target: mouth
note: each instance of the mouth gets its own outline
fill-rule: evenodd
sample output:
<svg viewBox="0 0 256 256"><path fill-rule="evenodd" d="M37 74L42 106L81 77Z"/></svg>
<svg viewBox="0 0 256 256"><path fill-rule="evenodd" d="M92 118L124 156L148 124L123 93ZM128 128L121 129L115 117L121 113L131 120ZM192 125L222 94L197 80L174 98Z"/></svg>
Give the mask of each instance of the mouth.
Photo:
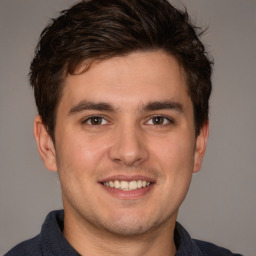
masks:
<svg viewBox="0 0 256 256"><path fill-rule="evenodd" d="M104 186L116 189L123 191L130 191L134 190L141 189L148 187L152 184L151 182L144 180L134 180L130 181L120 180L113 180L109 181L103 182L102 183Z"/></svg>

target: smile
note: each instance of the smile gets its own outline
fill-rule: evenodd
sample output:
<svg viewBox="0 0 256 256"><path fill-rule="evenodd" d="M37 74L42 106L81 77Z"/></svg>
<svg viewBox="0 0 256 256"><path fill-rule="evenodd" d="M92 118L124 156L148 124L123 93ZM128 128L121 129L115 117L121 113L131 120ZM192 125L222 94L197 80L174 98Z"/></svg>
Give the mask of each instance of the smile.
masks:
<svg viewBox="0 0 256 256"><path fill-rule="evenodd" d="M103 185L109 187L117 189L124 191L129 191L143 188L148 187L151 183L147 181L143 180L136 180L128 182L130 181L123 181L116 180L112 181L104 182Z"/></svg>

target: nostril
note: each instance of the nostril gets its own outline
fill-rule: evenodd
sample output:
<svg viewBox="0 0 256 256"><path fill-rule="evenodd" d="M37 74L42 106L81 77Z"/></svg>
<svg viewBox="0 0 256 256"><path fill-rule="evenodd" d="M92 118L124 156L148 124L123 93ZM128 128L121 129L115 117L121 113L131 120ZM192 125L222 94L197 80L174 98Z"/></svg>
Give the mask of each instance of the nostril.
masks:
<svg viewBox="0 0 256 256"><path fill-rule="evenodd" d="M141 162L145 160L148 156L147 147L146 149L145 141L143 137L143 134L138 134L139 132L135 125L131 126L132 125L127 123L122 125L122 127L120 127L120 132L115 132L117 133L112 145L110 148L109 155L112 161L113 161L118 164L122 164L128 166L136 165Z"/></svg>

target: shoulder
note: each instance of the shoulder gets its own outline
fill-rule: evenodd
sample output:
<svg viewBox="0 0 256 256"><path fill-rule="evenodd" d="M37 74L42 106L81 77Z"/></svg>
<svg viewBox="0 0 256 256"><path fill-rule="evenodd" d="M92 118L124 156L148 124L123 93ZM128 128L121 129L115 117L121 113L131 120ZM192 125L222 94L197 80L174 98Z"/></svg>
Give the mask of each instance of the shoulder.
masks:
<svg viewBox="0 0 256 256"><path fill-rule="evenodd" d="M187 256L193 255L202 256L242 256L241 254L237 254L233 253L229 250L222 247L220 247L211 243L203 241L196 239L192 239L189 234L183 227L182 225L177 222L176 221L175 232L175 242L178 248L178 251L176 255L182 256L186 255Z"/></svg>
<svg viewBox="0 0 256 256"><path fill-rule="evenodd" d="M41 249L41 236L39 235L31 239L25 241L17 245L5 254L4 256L36 256L34 255L38 256L43 255Z"/></svg>
<svg viewBox="0 0 256 256"><path fill-rule="evenodd" d="M242 256L241 254L237 254L233 253L229 250L211 243L195 239L192 240L196 243L196 244L204 256L217 256L215 255L222 256Z"/></svg>

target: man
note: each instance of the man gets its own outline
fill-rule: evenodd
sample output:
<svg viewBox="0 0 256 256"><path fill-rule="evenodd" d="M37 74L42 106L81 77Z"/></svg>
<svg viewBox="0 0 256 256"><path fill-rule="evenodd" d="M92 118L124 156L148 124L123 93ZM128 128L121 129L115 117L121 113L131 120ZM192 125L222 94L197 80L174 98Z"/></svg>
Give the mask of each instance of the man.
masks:
<svg viewBox="0 0 256 256"><path fill-rule="evenodd" d="M31 66L30 79L34 91L39 114L35 119L34 130L39 152L47 169L58 173L61 185L64 210L51 212L47 217L38 236L18 245L5 255L134 255L171 255L235 255L228 250L209 243L191 239L183 227L176 221L179 208L187 193L193 173L199 171L206 148L208 133L208 102L211 91L211 64L197 35L201 33L189 21L187 13L177 10L165 0L93 0L80 2L64 12L43 31Z"/></svg>

